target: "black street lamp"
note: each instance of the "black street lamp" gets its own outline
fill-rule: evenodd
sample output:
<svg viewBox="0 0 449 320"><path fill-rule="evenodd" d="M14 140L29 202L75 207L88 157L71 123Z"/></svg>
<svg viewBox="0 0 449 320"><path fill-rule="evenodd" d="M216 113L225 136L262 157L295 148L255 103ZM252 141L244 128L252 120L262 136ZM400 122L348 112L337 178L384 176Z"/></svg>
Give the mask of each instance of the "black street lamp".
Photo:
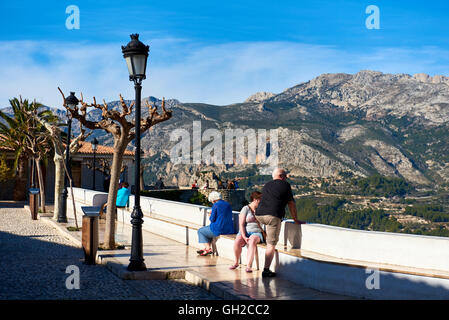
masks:
<svg viewBox="0 0 449 320"><path fill-rule="evenodd" d="M91 144L92 145L93 157L93 176L92 189L95 190L96 190L95 178L96 174L96 152L98 144L98 140L95 138L94 138Z"/></svg>
<svg viewBox="0 0 449 320"><path fill-rule="evenodd" d="M142 271L146 270L146 266L144 262L143 253L143 241L142 234L143 214L140 205L140 177L141 139L140 134L141 112L141 84L145 76L149 47L138 40L139 34L131 34L131 40L126 47L122 46L122 51L128 67L130 81L134 81L135 91L135 142L136 150L135 155L136 159L135 164L135 177L134 181L135 189L135 204L131 215L132 233L132 241L130 262L128 266L128 271Z"/></svg>
<svg viewBox="0 0 449 320"><path fill-rule="evenodd" d="M67 122L68 130L67 134L66 153L66 168L68 172L64 176L64 188L62 196L62 204L61 209L58 216L58 222L63 223L67 223L67 199L68 193L67 189L68 185L68 176L67 174L71 175L70 156L70 150L71 128L72 120L70 111L66 113L68 118ZM66 103L70 109L74 109L78 105L79 101L76 97L74 92L70 92L70 95L66 99Z"/></svg>

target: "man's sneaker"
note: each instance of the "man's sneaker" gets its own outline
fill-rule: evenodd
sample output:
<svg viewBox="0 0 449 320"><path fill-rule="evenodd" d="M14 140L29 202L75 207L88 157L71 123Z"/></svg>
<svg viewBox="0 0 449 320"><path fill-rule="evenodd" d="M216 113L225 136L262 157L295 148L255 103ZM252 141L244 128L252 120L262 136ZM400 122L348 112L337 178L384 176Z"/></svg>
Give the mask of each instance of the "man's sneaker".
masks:
<svg viewBox="0 0 449 320"><path fill-rule="evenodd" d="M269 270L264 270L262 273L262 277L275 277L276 275L277 274Z"/></svg>

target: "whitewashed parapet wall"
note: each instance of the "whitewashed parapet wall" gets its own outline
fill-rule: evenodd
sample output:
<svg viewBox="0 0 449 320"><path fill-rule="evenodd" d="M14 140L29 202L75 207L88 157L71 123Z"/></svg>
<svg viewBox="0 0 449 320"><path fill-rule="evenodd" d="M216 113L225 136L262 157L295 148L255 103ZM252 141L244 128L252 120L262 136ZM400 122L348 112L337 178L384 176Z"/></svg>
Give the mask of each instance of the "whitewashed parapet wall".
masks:
<svg viewBox="0 0 449 320"><path fill-rule="evenodd" d="M372 262L382 264L396 265L416 268L440 270L449 272L449 238L443 237L426 236L385 232L378 232L358 230L315 224L302 226L301 248L311 251L339 258L362 261Z"/></svg>
<svg viewBox="0 0 449 320"><path fill-rule="evenodd" d="M441 270L449 272L449 238L382 232L366 231L315 224L310 224L299 226L284 221L281 228L280 243L294 248L298 248L338 258L418 268ZM200 226L209 224L207 212L209 207L147 197L141 197L141 207L144 215L154 214L161 217L169 218L181 224L186 222ZM107 193L77 188L73 188L75 199L85 205L99 206L107 200ZM129 211L132 211L134 204L134 197L130 196ZM239 212L234 212L235 222L238 222L237 216ZM68 204L71 209L71 201Z"/></svg>

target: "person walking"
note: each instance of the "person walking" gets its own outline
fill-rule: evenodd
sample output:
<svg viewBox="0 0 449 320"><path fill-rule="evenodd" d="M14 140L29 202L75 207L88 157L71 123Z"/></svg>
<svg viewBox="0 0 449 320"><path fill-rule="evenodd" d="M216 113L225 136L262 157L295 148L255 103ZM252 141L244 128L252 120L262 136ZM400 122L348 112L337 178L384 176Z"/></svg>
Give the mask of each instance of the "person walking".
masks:
<svg viewBox="0 0 449 320"><path fill-rule="evenodd" d="M209 195L208 200L213 203L210 218L210 225L202 227L198 231L198 242L204 245L204 249L196 251L198 254L202 256L208 255L213 253L211 246L213 238L218 236L222 234L233 234L235 233L233 221L232 216L232 208L230 204L222 199L222 195L216 191L212 191Z"/></svg>
<svg viewBox="0 0 449 320"><path fill-rule="evenodd" d="M269 268L273 259L276 245L279 239L279 235L281 227L281 222L285 215L285 207L288 205L289 210L295 223L300 224L306 223L303 221L297 220L297 211L290 184L287 181L287 175L284 169L280 168L276 168L271 176L274 178L263 186L261 200L255 212L256 218L262 224L266 225L266 231L267 237L266 241L267 245L265 253L265 258L264 269L262 273L262 277L272 277L276 276L276 273L272 272Z"/></svg>
<svg viewBox="0 0 449 320"><path fill-rule="evenodd" d="M263 231L254 216L254 213L259 204L262 193L257 191L251 192L250 203L242 208L239 217L239 231L234 242L235 263L229 269L235 269L239 266L239 262L242 250L245 245L248 245L247 256L247 263L246 272L252 272L252 265L258 242L261 243L264 241Z"/></svg>

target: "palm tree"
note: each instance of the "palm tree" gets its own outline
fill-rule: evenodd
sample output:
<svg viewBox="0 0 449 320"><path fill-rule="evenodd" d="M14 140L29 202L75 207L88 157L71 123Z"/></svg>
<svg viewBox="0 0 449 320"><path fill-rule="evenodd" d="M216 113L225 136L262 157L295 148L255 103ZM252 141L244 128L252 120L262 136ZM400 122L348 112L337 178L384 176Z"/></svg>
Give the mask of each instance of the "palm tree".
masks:
<svg viewBox="0 0 449 320"><path fill-rule="evenodd" d="M26 116L21 107L18 99L16 98L9 101L12 108L14 116L10 117L4 113L0 111L0 118L4 120L5 123L0 122L0 133L2 136L2 140L0 141L0 145L7 147L15 151L15 161L14 165L15 173L15 185L13 193L13 199L17 201L22 201L26 199L26 190L24 187L27 182L27 165L29 154L27 154L25 146L26 142L26 136L23 134L26 122Z"/></svg>
<svg viewBox="0 0 449 320"><path fill-rule="evenodd" d="M29 103L29 101L15 98L10 100L10 104L13 111L13 116L9 116L0 111L0 117L5 123L0 123L0 135L2 135L1 145L15 150L15 159L14 168L16 171L15 179L14 200L26 200L26 192L27 172L27 163L30 158L34 161L36 165L40 190L41 208L45 213L45 198L44 179L41 168L41 162L46 161L47 157L51 150L51 144L48 134L40 122L35 120L35 117L44 119L48 122L56 123L59 119L49 110L41 110L42 104L35 102Z"/></svg>

